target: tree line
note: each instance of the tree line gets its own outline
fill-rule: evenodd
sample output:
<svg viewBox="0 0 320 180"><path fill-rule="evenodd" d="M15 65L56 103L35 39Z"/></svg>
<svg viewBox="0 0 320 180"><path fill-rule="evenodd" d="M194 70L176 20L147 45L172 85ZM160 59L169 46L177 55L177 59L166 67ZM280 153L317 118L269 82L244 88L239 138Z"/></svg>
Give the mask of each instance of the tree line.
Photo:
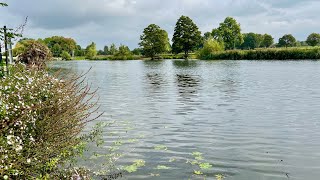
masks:
<svg viewBox="0 0 320 180"><path fill-rule="evenodd" d="M315 46L320 45L320 34L316 33L313 33L309 35L306 41L302 42L297 41L293 35L287 34L280 38L277 43L274 42L274 38L268 34L259 34L251 32L249 33L242 33L240 24L232 17L228 17L222 22L220 24L218 28L214 28L211 32L207 32L202 36L196 24L188 16L181 16L176 23L172 40L172 53L184 53L187 59L190 51L198 50L207 51L204 48L205 44L213 50L218 49L230 50L235 49L252 49L261 48L278 47L311 46ZM165 52L167 44L169 43L168 37L166 35L167 33L158 26L154 24L150 24L144 31L140 38L141 42L139 44L145 54L152 58L157 54Z"/></svg>
<svg viewBox="0 0 320 180"><path fill-rule="evenodd" d="M244 49L244 50L260 48L281 47L310 46L315 46L320 45L320 33L311 33L305 41L297 41L293 35L287 34L278 39L277 43L274 42L274 38L270 34L246 33L242 33L241 26L234 18L230 17L225 18L225 20L219 24L219 27L213 28L211 32L205 32L203 35L192 19L186 16L181 16L176 23L171 45L167 32L159 26L155 24L151 24L144 29L140 37L139 48L132 49L131 51L127 45L121 45L118 47L113 43L110 45L105 45L103 50L97 50L95 42L93 42L83 49L74 39L60 36L56 36L36 40L48 46L54 57L61 57L66 60L71 59L71 56L84 56L89 59L91 59L98 55L107 55L119 57L122 56L143 55L152 59L158 58L162 53L173 53L175 54L184 53L184 56L187 60L190 52L200 51L210 51L211 46L211 51L216 49L223 50ZM21 39L16 45L15 52L19 52L30 39Z"/></svg>

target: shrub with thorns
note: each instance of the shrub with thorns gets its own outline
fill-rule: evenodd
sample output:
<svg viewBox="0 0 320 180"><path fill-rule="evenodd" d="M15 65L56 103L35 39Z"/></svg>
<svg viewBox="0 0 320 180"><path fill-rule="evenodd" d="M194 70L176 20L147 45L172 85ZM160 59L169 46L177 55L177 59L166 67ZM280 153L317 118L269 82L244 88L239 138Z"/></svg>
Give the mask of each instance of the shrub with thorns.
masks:
<svg viewBox="0 0 320 180"><path fill-rule="evenodd" d="M96 104L91 101L95 96L95 92L91 92L89 86L84 84L81 80L83 76L79 78L69 78L69 80L60 80L57 75L49 75L46 71L42 71L32 68L26 68L26 65L19 64L12 68L11 75L0 79L0 173L0 177L12 179L30 179L47 176L51 178L51 175L60 167L64 167L65 164L78 153L76 147L81 144L81 140L79 136L87 122L96 119L91 116L98 111L94 108Z"/></svg>

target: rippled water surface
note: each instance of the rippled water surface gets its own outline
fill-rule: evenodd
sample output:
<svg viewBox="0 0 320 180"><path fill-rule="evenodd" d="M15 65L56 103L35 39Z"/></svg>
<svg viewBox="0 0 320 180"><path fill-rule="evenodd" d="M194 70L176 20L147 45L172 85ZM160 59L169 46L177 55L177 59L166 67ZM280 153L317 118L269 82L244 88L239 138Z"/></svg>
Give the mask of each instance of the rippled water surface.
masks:
<svg viewBox="0 0 320 180"><path fill-rule="evenodd" d="M107 121L114 120L121 125L106 128L105 136L108 140L108 133L117 131L133 138L138 136L142 137L138 143L132 145L127 157L122 159L121 163L126 164L135 159L144 159L147 165L135 173L125 176L124 179L202 179L192 175L196 168L186 163L188 159L193 159L191 153L197 151L203 153L204 160L213 165L212 169L205 171L207 179L215 179L215 174L223 174L225 179L248 180L298 179L309 180L319 180L320 174L320 62L314 61L198 61L164 60L166 61L111 61L91 62L87 61L55 62L53 66L67 68L78 73L84 72L93 67L87 76L88 81L95 87L99 87L98 93L100 97L100 110L105 112L101 119ZM166 170L156 170L157 165L165 165L172 169ZM167 146L167 151L154 149L160 145ZM132 124L126 127L122 124ZM169 162L173 157L175 161ZM151 177L157 174L161 176Z"/></svg>

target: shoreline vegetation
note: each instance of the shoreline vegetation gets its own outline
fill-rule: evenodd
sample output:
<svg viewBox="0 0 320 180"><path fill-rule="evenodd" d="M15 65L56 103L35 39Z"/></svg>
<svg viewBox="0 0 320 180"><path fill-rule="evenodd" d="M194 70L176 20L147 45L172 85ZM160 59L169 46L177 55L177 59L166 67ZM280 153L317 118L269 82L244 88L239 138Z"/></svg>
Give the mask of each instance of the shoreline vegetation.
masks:
<svg viewBox="0 0 320 180"><path fill-rule="evenodd" d="M74 39L61 36L54 36L36 40L34 39L24 38L18 41L13 51L14 56L19 56L27 45L36 41L41 43L49 48L54 59L61 60L138 60L179 59L221 60L304 60L309 59L316 60L320 59L320 33L311 33L305 41L298 41L292 34L284 34L276 43L273 36L268 34L260 34L251 32L247 33L241 32L241 26L234 18L228 17L210 32L202 33L192 19L186 16L181 16L176 23L173 36L170 43L167 31L155 24L151 24L144 29L140 37L139 47L132 50L126 45L122 44L118 46L113 43L104 46L102 50L98 50L95 43L91 42L86 48L82 48Z"/></svg>
<svg viewBox="0 0 320 180"><path fill-rule="evenodd" d="M190 53L190 59L197 60L320 60L320 47L318 46L316 47L299 47L277 48L263 48L247 50L228 50L212 52L204 55L202 55L199 53ZM102 55L98 55L90 59L88 59L84 56L78 56L71 59L73 60L93 60L97 61L112 60L150 60L152 59L141 55L124 56ZM184 54L161 54L155 59L184 59Z"/></svg>

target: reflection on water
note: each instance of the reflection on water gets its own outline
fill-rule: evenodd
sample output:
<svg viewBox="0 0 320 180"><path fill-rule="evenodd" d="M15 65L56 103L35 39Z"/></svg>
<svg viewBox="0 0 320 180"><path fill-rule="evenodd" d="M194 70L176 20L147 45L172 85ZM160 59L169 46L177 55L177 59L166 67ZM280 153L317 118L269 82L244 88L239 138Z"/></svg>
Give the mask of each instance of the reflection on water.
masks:
<svg viewBox="0 0 320 180"><path fill-rule="evenodd" d="M206 172L206 179L215 179L215 174L222 174L229 180L246 180L253 179L274 180L300 179L317 180L320 175L320 110L320 80L320 62L316 61L204 61L196 61L168 60L166 61L102 61L96 62L88 61L56 62L52 66L57 67L71 68L73 72L82 73L93 67L86 77L94 88L99 87L99 91L101 110L105 112L103 120L111 119L120 122L130 122L134 128L130 133L126 134L127 127L107 128L106 132L119 131L131 138L137 135L144 135L144 139L136 145L132 145L134 149L120 162L126 165L131 163L135 159L142 159L146 161L147 166L135 173L125 176L125 179L200 179L192 175L195 168L186 162L192 158L192 152L198 151L203 153L206 162L213 164L213 168ZM153 148L158 145L167 146L167 151L160 151ZM165 165L172 168L169 170L157 170L158 165ZM107 133L104 140L109 140ZM149 174L160 174L154 177Z"/></svg>

